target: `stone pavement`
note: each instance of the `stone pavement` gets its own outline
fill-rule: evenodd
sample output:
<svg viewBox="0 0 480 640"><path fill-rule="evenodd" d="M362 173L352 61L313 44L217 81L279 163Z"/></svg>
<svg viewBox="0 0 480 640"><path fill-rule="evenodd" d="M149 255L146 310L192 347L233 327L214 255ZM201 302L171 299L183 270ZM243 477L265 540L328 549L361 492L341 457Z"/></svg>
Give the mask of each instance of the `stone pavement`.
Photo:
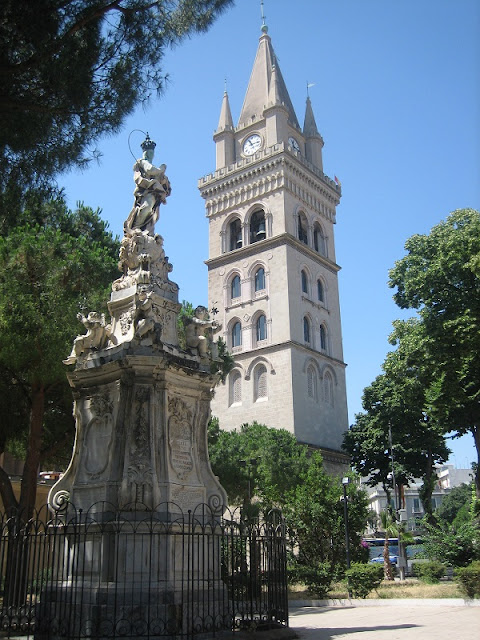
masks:
<svg viewBox="0 0 480 640"><path fill-rule="evenodd" d="M302 640L379 640L480 640L480 601L469 604L461 600L368 600L333 606L295 606L290 608L289 617L290 629Z"/></svg>

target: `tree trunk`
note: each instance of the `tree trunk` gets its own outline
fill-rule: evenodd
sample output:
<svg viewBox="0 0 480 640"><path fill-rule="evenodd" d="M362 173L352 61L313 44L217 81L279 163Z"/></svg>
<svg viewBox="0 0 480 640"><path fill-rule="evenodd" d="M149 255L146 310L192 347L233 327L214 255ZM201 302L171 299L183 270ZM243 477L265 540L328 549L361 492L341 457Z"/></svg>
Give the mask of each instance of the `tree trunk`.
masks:
<svg viewBox="0 0 480 640"><path fill-rule="evenodd" d="M433 524L432 500L432 496L436 481L436 474L433 465L433 458L431 450L430 448L428 452L425 474L423 476L423 483L419 493L425 515L428 523Z"/></svg>
<svg viewBox="0 0 480 640"><path fill-rule="evenodd" d="M385 539L383 551L384 569L384 576L385 580L393 581L393 573L391 563L389 557L389 539L387 534L385 531Z"/></svg>
<svg viewBox="0 0 480 640"><path fill-rule="evenodd" d="M42 383L32 385L30 427L26 458L22 477L20 501L17 513L10 518L4 534L8 541L8 551L4 593L4 604L14 609L22 606L27 599L28 585L29 551L28 542L28 521L33 515L35 507L38 473L42 443L45 391Z"/></svg>
<svg viewBox="0 0 480 640"><path fill-rule="evenodd" d="M0 494L3 504L4 511L7 516L9 516L18 511L19 504L14 494L14 493L10 478L3 468L0 466Z"/></svg>
<svg viewBox="0 0 480 640"><path fill-rule="evenodd" d="M45 389L43 384L40 382L32 384L31 399L31 403L30 426L26 457L21 484L21 491L19 505L21 518L26 521L32 517L35 506L39 467L41 455L43 432L43 423L45 403Z"/></svg>
<svg viewBox="0 0 480 640"><path fill-rule="evenodd" d="M479 426L475 425L471 429L474 439L475 445L477 452L477 465L474 479L475 483L476 499L480 502L480 430Z"/></svg>

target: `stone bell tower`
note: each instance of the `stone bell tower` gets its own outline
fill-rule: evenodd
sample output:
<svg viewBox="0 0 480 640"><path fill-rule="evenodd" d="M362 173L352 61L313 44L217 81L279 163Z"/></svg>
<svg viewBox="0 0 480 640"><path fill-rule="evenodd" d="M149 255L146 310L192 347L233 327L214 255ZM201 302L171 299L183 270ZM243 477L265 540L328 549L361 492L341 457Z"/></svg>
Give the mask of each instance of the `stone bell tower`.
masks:
<svg viewBox="0 0 480 640"><path fill-rule="evenodd" d="M209 222L209 305L220 309L225 342L236 360L225 384L217 387L211 409L224 429L239 428L242 423L254 421L291 431L299 441L322 450L327 469L340 472L348 458L340 451L343 434L348 429L348 422L337 273L340 269L335 260L334 224L341 193L340 185L323 173L322 151L324 143L317 127L310 99L307 97L303 127L299 124L265 25L263 25L257 52L238 123L234 126L227 92L224 93L218 126L214 136L216 151L216 171L200 179L199 184Z"/></svg>

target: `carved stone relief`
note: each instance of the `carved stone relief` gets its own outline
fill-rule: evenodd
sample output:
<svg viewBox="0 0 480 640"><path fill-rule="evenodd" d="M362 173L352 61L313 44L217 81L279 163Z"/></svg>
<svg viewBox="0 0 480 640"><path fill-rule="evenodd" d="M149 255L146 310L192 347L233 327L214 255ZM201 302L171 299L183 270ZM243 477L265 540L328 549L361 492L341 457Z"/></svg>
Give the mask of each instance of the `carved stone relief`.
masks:
<svg viewBox="0 0 480 640"><path fill-rule="evenodd" d="M150 425L150 388L140 387L135 390L133 417L133 429L130 442L129 462L127 470L128 489L124 493L123 498L125 503L144 503L148 508L153 508L153 471L151 462Z"/></svg>
<svg viewBox="0 0 480 640"><path fill-rule="evenodd" d="M90 403L90 412L92 417L88 422L85 429L84 444L85 448L84 467L86 472L92 480L101 476L108 466L113 433L113 403L108 394L91 397Z"/></svg>
<svg viewBox="0 0 480 640"><path fill-rule="evenodd" d="M168 408L169 414L168 425L168 437L171 465L179 480L186 480L192 472L194 467L193 453L193 406L188 406L187 402L177 397L170 397L168 401Z"/></svg>

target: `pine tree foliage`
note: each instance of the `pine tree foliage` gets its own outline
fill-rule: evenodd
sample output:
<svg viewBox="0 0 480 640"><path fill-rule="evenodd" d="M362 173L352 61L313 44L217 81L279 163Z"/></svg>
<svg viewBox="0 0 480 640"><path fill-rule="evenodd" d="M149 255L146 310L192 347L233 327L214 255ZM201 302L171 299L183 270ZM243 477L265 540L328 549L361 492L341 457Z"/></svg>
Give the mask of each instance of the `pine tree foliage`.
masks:
<svg viewBox="0 0 480 640"><path fill-rule="evenodd" d="M116 133L136 105L163 91L167 78L163 68L163 57L166 50L196 32L206 31L213 21L233 0L3 0L0 9L0 187L15 189L18 184L37 183L71 166L84 164L92 154L89 150L100 135Z"/></svg>

